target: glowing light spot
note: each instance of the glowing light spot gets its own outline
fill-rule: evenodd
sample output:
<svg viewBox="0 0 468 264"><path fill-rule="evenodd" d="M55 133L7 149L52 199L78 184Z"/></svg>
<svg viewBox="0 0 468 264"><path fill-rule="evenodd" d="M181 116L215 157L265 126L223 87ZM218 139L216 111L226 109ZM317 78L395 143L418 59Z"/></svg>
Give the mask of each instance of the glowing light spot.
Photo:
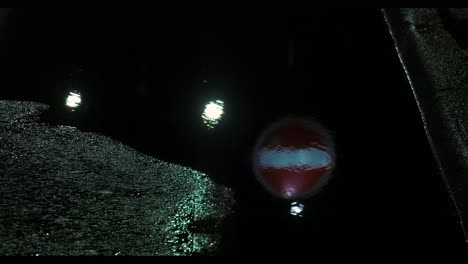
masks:
<svg viewBox="0 0 468 264"><path fill-rule="evenodd" d="M217 101L211 101L207 104L205 106L204 113L203 111L202 117L204 124L209 128L214 128L214 126L218 124L224 112L223 107L224 109L224 102L220 100L215 100Z"/></svg>
<svg viewBox="0 0 468 264"><path fill-rule="evenodd" d="M297 216L302 217L301 213L302 213L304 209L304 205L297 202L292 202L291 205L290 214L294 216Z"/></svg>
<svg viewBox="0 0 468 264"><path fill-rule="evenodd" d="M70 92L66 99L66 106L70 107L73 110L78 107L81 103L81 96L79 93L75 92Z"/></svg>

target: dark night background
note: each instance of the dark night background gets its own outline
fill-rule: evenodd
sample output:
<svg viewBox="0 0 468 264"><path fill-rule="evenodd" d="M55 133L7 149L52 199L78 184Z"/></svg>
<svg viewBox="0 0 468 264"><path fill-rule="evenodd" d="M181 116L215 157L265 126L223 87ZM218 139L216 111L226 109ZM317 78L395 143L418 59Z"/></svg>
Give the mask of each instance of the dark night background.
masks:
<svg viewBox="0 0 468 264"><path fill-rule="evenodd" d="M42 120L55 124L70 125L109 136L156 158L190 167L206 173L217 182L233 188L236 196L236 213L224 222L222 243L217 255L313 255L334 253L342 255L462 255L467 249L456 213L435 163L412 92L398 58L380 9L328 9L269 10L215 9L159 9L109 6L105 8L41 9L13 9L5 30L5 45L1 67L0 99L31 100L52 105ZM336 143L337 163L333 179L319 194L306 200L303 219L289 215L289 203L272 196L255 180L250 163L251 150L262 130L274 121L287 116L314 117L333 132ZM225 114L220 124L211 131L202 124L201 115L205 104L215 99L224 100ZM83 104L73 113L64 106L65 96L74 88L82 94ZM294 67L288 67L288 39L294 39Z"/></svg>

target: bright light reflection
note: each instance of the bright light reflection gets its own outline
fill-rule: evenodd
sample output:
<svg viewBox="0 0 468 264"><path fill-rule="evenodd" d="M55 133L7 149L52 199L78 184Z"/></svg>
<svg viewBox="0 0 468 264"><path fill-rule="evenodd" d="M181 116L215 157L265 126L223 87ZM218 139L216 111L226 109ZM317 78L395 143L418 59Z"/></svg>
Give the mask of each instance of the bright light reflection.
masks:
<svg viewBox="0 0 468 264"><path fill-rule="evenodd" d="M211 101L207 104L205 106L204 113L203 111L202 117L203 121L208 128L214 128L214 126L218 124L224 112L224 110L223 112L224 102L220 100L215 100L217 101Z"/></svg>
<svg viewBox="0 0 468 264"><path fill-rule="evenodd" d="M294 203L291 203L291 207L290 212L291 215L296 216L302 217L302 213L304 209L304 205L300 203L296 202L292 202Z"/></svg>
<svg viewBox="0 0 468 264"><path fill-rule="evenodd" d="M66 99L66 105L71 108L72 108L72 110L77 107L81 104L81 95L79 93L75 92L70 92Z"/></svg>

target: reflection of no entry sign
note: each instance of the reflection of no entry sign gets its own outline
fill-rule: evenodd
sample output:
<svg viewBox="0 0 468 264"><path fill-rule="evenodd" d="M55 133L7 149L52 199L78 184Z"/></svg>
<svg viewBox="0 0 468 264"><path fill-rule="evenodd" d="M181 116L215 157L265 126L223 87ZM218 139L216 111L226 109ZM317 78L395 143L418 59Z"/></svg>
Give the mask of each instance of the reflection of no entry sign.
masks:
<svg viewBox="0 0 468 264"><path fill-rule="evenodd" d="M324 128L319 124L313 121L301 119L285 119L274 124L265 130L258 141L254 151L254 169L257 177L262 184L270 191L274 194L287 199L304 198L317 192L322 186L326 184L331 176L331 171L334 167L335 161L334 145L330 136Z"/></svg>

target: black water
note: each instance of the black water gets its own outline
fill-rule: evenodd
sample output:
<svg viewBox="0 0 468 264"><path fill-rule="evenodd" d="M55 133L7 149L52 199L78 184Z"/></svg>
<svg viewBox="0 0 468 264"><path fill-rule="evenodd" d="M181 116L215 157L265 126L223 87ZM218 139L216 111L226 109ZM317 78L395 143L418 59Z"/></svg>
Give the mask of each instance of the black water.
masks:
<svg viewBox="0 0 468 264"><path fill-rule="evenodd" d="M409 255L460 254L465 245L453 206L435 164L411 90L398 59L379 9L340 9L247 11L238 9L163 10L109 7L104 8L12 10L6 30L7 49L1 62L2 72L0 99L31 100L52 105L42 120L55 124L64 124L109 136L156 158L190 167L206 173L218 183L231 187L237 196L236 213L224 223L222 245L217 253L223 255L307 255L335 253L345 255ZM319 194L303 202L305 207L302 218L289 215L289 203L267 193L256 181L250 163L251 150L262 130L274 121L287 116L314 117L333 132L336 143L337 165L333 179ZM201 118L204 107L210 100L223 100L225 113L215 129L207 129ZM81 93L82 103L74 112L65 106L65 98L72 89ZM288 42L294 40L294 66L288 66Z"/></svg>

